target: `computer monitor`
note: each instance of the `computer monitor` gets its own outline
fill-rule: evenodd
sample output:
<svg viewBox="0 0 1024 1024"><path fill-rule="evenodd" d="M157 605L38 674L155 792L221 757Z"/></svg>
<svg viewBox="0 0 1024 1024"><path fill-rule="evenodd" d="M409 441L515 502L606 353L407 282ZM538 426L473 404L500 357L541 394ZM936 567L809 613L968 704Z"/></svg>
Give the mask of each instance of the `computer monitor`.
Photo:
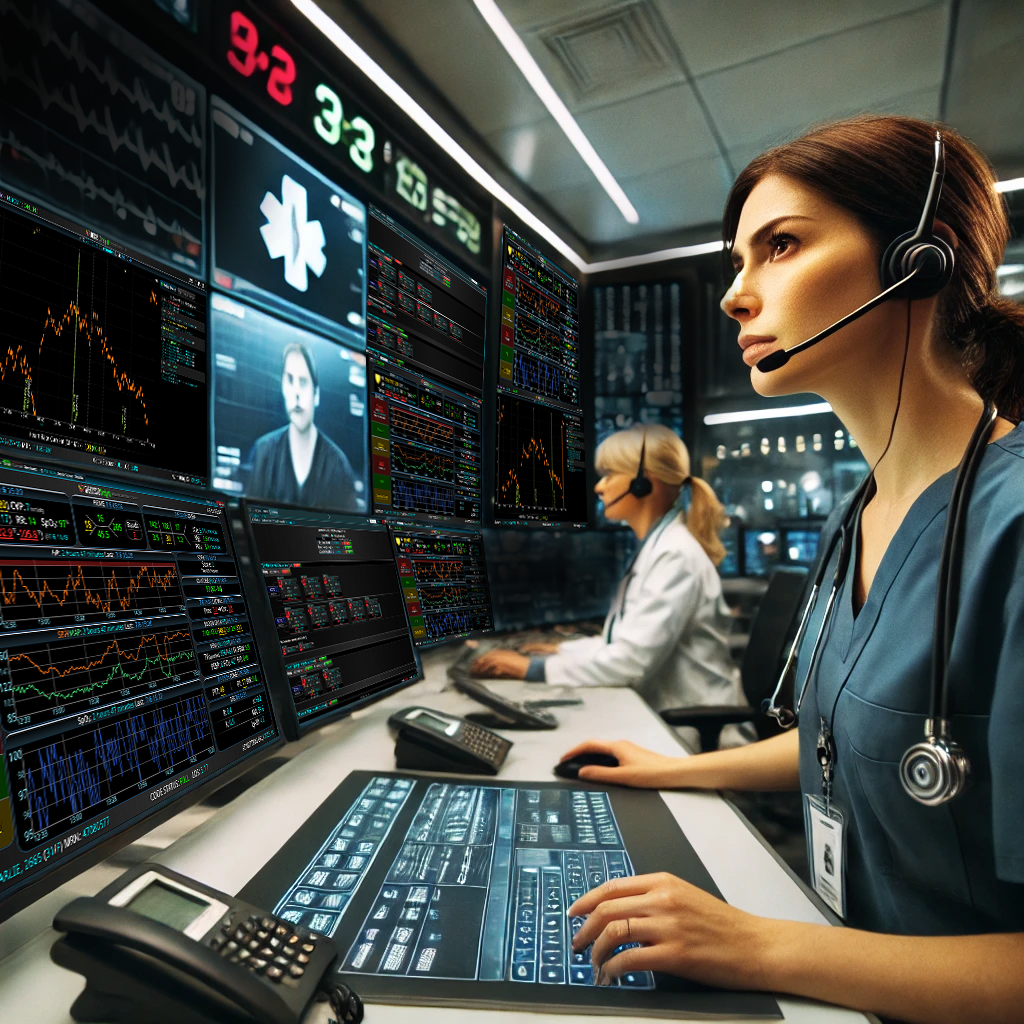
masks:
<svg viewBox="0 0 1024 1024"><path fill-rule="evenodd" d="M779 563L780 559L779 547L780 533L776 528L766 528L744 527L742 531L743 543L743 571L746 576L770 576Z"/></svg>
<svg viewBox="0 0 1024 1024"><path fill-rule="evenodd" d="M421 647L494 631L494 622L482 535L478 532L403 527L396 525L390 529L404 598L415 645Z"/></svg>
<svg viewBox="0 0 1024 1024"><path fill-rule="evenodd" d="M210 494L179 493L50 466L6 460L0 471L0 592L3 596L0 674L0 914L2 918L196 798L214 782L218 785L279 740L223 504Z"/></svg>
<svg viewBox="0 0 1024 1024"><path fill-rule="evenodd" d="M358 513L367 509L366 355L223 294L214 293L211 299L211 349L213 353L213 400L210 407L212 486L231 495L294 503ZM305 450L305 460L296 456Z"/></svg>
<svg viewBox="0 0 1024 1024"><path fill-rule="evenodd" d="M796 566L810 567L816 560L823 521L800 520L794 522L780 524L781 537L779 547L781 564Z"/></svg>
<svg viewBox="0 0 1024 1024"><path fill-rule="evenodd" d="M11 193L0 190L0 452L20 458L55 459L88 472L113 472L201 486L207 485L207 293L205 283L118 244L87 225L76 223Z"/></svg>
<svg viewBox="0 0 1024 1024"><path fill-rule="evenodd" d="M724 578L734 578L742 575L742 560L741 533L742 527L737 523L732 523L719 533L726 552L725 557L718 566L719 575Z"/></svg>
<svg viewBox="0 0 1024 1024"><path fill-rule="evenodd" d="M587 521L586 453L579 376L579 281L541 254L513 230L505 226L503 237L502 295L498 378L494 515L496 525L585 526Z"/></svg>
<svg viewBox="0 0 1024 1024"><path fill-rule="evenodd" d="M371 206L369 220L366 350L369 414L369 442L372 464L372 515L394 519L474 525L482 523L482 456L481 429L486 291L479 283L380 210Z"/></svg>
<svg viewBox="0 0 1024 1024"><path fill-rule="evenodd" d="M242 510L252 556L252 572L248 577L254 613L259 623L264 658L271 672L283 728L290 739L335 719L420 678L395 559L386 526L352 516L320 510L245 502Z"/></svg>

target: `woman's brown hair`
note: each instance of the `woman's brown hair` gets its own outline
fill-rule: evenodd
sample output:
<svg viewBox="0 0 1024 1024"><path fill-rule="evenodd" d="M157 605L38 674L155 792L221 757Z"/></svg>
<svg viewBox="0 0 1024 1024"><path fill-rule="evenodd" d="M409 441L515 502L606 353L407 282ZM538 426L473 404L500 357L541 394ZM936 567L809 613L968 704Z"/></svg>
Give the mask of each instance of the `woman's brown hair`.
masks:
<svg viewBox="0 0 1024 1024"><path fill-rule="evenodd" d="M993 401L1002 416L1019 423L1024 416L1024 308L998 294L995 275L1010 234L1005 202L994 189L995 177L985 158L968 140L951 128L942 127L947 172L936 216L958 236L953 277L941 294L939 313L945 337L958 353L978 393ZM771 173L791 177L856 215L877 240L879 259L892 238L917 226L932 171L936 125L922 120L899 116L863 115L820 126L755 158L738 176L728 196L723 219L723 236L731 249L743 205L756 184Z"/></svg>

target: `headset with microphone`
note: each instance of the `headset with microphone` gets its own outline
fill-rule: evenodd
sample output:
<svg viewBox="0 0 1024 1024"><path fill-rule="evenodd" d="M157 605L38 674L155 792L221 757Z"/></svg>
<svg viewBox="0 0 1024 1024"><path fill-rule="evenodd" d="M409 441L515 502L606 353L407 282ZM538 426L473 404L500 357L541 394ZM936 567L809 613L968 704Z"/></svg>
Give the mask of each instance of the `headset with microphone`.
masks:
<svg viewBox="0 0 1024 1024"><path fill-rule="evenodd" d="M967 514L973 481L999 416L992 402L986 401L956 473L949 504L938 569L932 656L929 714L924 723L924 738L904 752L899 768L900 784L914 801L927 806L940 806L962 793L970 779L970 759L952 737L950 707L950 662L957 612ZM827 634L838 594L847 576L860 514L870 495L873 473L869 473L853 496L840 525L822 555L796 635L773 695L762 702L762 711L787 729L795 723ZM940 132L935 135L935 164L925 205L917 229L895 238L883 256L881 270L883 293L820 333L788 350L772 353L755 365L766 372L784 365L793 354L807 349L876 306L902 288L901 296L913 299L936 295L951 279L954 263L952 248L932 233L945 171L945 154ZM838 545L839 552L828 600L810 653L794 711L776 704L787 675L795 663L829 565ZM819 761L828 750L819 740Z"/></svg>
<svg viewBox="0 0 1024 1024"><path fill-rule="evenodd" d="M812 347L896 295L912 299L923 299L937 294L951 279L955 263L953 249L934 233L935 218L945 175L945 151L941 133L937 131L934 146L934 165L927 195L917 228L894 239L883 254L880 267L880 276L883 290L868 302L817 334L789 349L772 352L757 362L755 367L762 372L770 372L783 366L795 355Z"/></svg>
<svg viewBox="0 0 1024 1024"><path fill-rule="evenodd" d="M604 506L605 513L610 508L629 495L639 499L649 496L653 490L653 485L650 479L646 476L644 468L645 458L646 434L645 430L643 437L636 476L632 479L627 490Z"/></svg>

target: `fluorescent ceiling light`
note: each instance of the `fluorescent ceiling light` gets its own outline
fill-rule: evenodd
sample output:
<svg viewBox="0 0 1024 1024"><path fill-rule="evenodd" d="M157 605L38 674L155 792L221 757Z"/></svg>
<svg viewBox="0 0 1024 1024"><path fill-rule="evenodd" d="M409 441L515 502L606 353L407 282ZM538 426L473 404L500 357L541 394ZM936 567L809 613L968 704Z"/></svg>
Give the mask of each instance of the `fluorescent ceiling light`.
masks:
<svg viewBox="0 0 1024 1024"><path fill-rule="evenodd" d="M997 192L1009 192L1024 189L1024 177L1004 180L995 182L995 188Z"/></svg>
<svg viewBox="0 0 1024 1024"><path fill-rule="evenodd" d="M497 38L586 164L627 221L634 224L640 219L637 212L570 112L556 92L515 30L493 0L472 0Z"/></svg>
<svg viewBox="0 0 1024 1024"><path fill-rule="evenodd" d="M704 424L708 426L731 423L746 422L819 414L831 412L832 408L828 402L820 402L801 406L779 407L757 410L707 414L703 419Z"/></svg>
<svg viewBox="0 0 1024 1024"><path fill-rule="evenodd" d="M336 48L374 83L477 183L547 242L582 273L596 273L717 251L723 248L722 240L658 251L647 254L589 263L566 241L506 189L487 171L403 88L332 19L312 0L291 0L292 5L330 40Z"/></svg>

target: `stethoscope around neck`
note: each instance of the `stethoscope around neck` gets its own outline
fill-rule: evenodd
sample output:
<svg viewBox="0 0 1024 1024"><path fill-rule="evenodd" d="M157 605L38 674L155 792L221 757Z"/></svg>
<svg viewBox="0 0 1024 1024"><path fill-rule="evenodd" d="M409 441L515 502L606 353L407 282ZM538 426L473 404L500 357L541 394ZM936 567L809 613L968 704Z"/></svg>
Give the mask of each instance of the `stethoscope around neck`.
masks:
<svg viewBox="0 0 1024 1024"><path fill-rule="evenodd" d="M908 748L900 762L900 781L905 791L916 801L927 806L938 806L951 800L964 790L971 771L969 758L951 737L949 711L949 663L958 608L967 512L974 479L999 414L991 402L986 402L956 473L948 509L939 562L932 649L930 710L924 726L924 740ZM847 578L859 517L872 492L873 474L869 473L855 492L838 531L834 532L822 557L792 646L772 696L762 703L762 710L785 730L795 724L817 664L834 611L837 596ZM837 544L838 556L824 613L817 632L794 711L776 704L785 680L795 662Z"/></svg>

